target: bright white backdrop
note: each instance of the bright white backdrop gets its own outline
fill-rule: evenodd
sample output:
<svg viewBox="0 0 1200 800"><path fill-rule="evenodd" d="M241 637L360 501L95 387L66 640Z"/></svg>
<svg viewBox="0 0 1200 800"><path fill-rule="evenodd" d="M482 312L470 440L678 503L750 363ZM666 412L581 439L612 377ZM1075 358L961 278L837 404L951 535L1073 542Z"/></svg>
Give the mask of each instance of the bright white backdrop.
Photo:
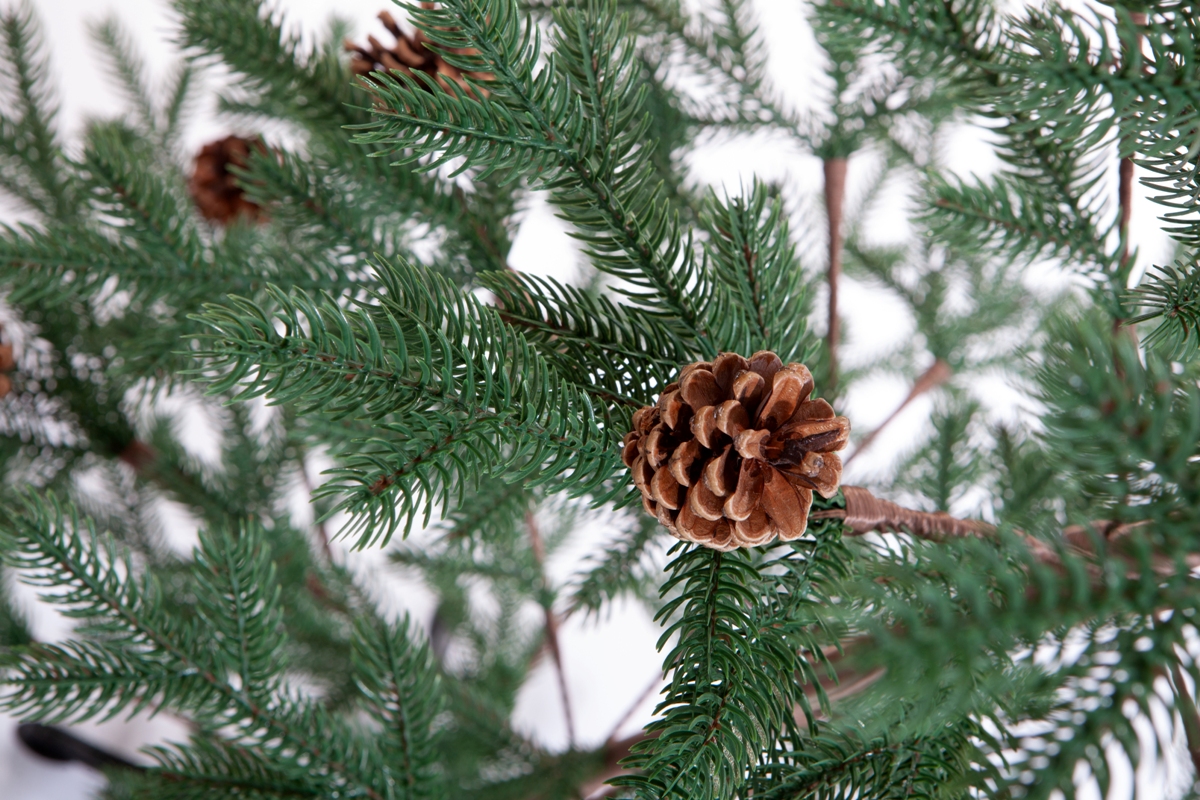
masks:
<svg viewBox="0 0 1200 800"><path fill-rule="evenodd" d="M32 0L49 34L67 139L73 138L89 118L110 116L121 108L121 97L111 87L87 33L87 25L114 13L131 32L156 78L165 77L176 55L171 44L175 28L165 0ZM639 608L620 606L600 621L570 620L561 632L566 677L581 744L601 743L658 674L657 627ZM782 183L794 207L819 214L820 164L781 137L760 136L707 144L686 157L697 182L735 191L755 175ZM820 53L805 22L800 0L758 0L757 12L769 54L769 69L781 94L797 109L818 102ZM100 786L100 778L84 768L46 763L22 751L12 736L16 721L0 716L0 795L9 800L55 797L69 800L88 796ZM847 280L842 302L848 325L845 358L853 364L897 347L914 328L903 307L879 292ZM563 227L539 197L527 207L510 260L517 269L569 279L576 272L577 254ZM521 692L514 723L553 750L566 746L566 733L555 681L548 662L540 664ZM356 35L379 31L373 17L389 0L278 0L290 25L306 37L323 30L332 12L355 22ZM885 472L915 440L928 416L932 402L924 398L911 405L846 476L848 482ZM430 618L431 598L421 586L399 578L374 554L345 554L345 559L362 573L389 608L409 610L419 622ZM850 393L845 410L860 431L872 428L899 404L908 388L902 379L878 378ZM78 731L134 759L140 745L182 732L168 720L139 721L79 726ZM945 142L947 164L962 173L991 171L998 163L979 132L965 129ZM1161 262L1167 244L1155 225L1153 208L1139 196L1135 209L1134 237L1143 263ZM603 546L605 530L598 526L587 530L547 566L552 581L565 583L585 554ZM190 149L231 131L227 122L216 118L210 102L197 108L184 138ZM979 387L990 411L999 417L1019 413L1019 397L1000 385ZM24 593L39 639L59 638L68 632L62 621L36 608ZM893 197L896 213L878 215L881 227L872 235L885 239L903 235L902 194ZM1147 798L1167 781L1161 770L1143 769L1136 779ZM649 718L654 700L649 697L634 708L622 732L633 732ZM1127 796L1135 781L1131 773L1119 771L1112 797ZM871 169L869 158L851 161L851 204L856 180ZM195 444L203 446L203 426L198 422ZM8 8L14 0L0 0L0 7Z"/></svg>

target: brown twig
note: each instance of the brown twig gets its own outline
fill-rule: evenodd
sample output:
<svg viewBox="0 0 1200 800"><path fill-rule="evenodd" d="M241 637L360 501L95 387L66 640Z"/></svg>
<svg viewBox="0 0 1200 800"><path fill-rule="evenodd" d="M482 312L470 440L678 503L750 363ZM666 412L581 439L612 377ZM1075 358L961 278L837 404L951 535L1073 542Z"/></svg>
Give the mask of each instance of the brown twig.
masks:
<svg viewBox="0 0 1200 800"><path fill-rule="evenodd" d="M1197 774L1200 775L1200 713L1192 696L1188 691L1181 668L1176 661L1171 667L1169 679L1177 698L1189 753Z"/></svg>
<svg viewBox="0 0 1200 800"><path fill-rule="evenodd" d="M957 538L988 536L995 531L994 527L981 521L962 520L941 512L932 513L913 510L874 496L869 490L854 486L842 486L846 504L845 509L832 509L812 514L812 518L842 518L849 534L856 536L871 532L907 532L919 538L935 541Z"/></svg>
<svg viewBox="0 0 1200 800"><path fill-rule="evenodd" d="M906 508L893 502L876 497L867 489L854 486L841 486L846 503L845 509L830 509L811 513L810 519L842 519L848 530L846 535L857 536L872 532L889 533L907 533L919 538L936 542L968 537L989 538L997 533L996 527L983 521L959 519L942 512L924 512ZM1115 554L1130 566L1126 577L1135 581L1139 576L1139 560L1136 555L1122 551L1121 545L1132 531L1150 524L1146 522L1123 523L1112 520L1095 520L1086 525L1073 525L1062 529L1062 539L1067 551L1087 559L1095 559L1098 555L1094 545L1096 535L1113 547ZM1022 531L1013 529L1012 533L1021 539L1036 560L1059 571L1066 569L1060 553L1048 543ZM1166 577L1175 574L1177 557L1161 553L1152 555L1151 568L1155 574ZM1200 553L1183 554L1183 564L1188 569L1200 568ZM1094 577L1100 578L1099 566L1093 563L1088 566Z"/></svg>
<svg viewBox="0 0 1200 800"><path fill-rule="evenodd" d="M953 375L953 370L947 362L939 358L917 378L908 394L898 407L879 425L863 437L857 445L856 449L845 460L844 465L848 465L862 452L869 447L881 432L900 415L902 411L918 397L946 383Z"/></svg>
<svg viewBox="0 0 1200 800"><path fill-rule="evenodd" d="M558 635L558 619L551 606L547 604L543 606L545 618L546 643L554 663L568 735L568 744L573 750L576 739L574 722ZM545 547L532 511L527 511L525 519L535 560L541 573L541 582L545 584L544 566L545 554Z"/></svg>
<svg viewBox="0 0 1200 800"><path fill-rule="evenodd" d="M633 746L648 738L644 732L639 732L620 740L606 742L603 748L604 752L604 760L601 771L590 777L586 783L580 788L579 795L587 800L599 800L610 795L617 788L604 783L611 778L626 772L620 765L621 761L630 755Z"/></svg>
<svg viewBox="0 0 1200 800"><path fill-rule="evenodd" d="M318 535L325 556L328 562L332 563L333 557L328 531L324 521L320 517L318 511L314 507L314 526ZM315 489L307 470L307 461L302 451L299 458L299 463L302 480L311 502Z"/></svg>
<svg viewBox="0 0 1200 800"><path fill-rule="evenodd" d="M645 688L613 727L609 735L606 739L606 746L611 745L616 742L616 736L625 725L630 721L637 710L648 697L659 687L663 684L663 676L659 673Z"/></svg>
<svg viewBox="0 0 1200 800"><path fill-rule="evenodd" d="M847 169L847 158L831 158L824 161L824 191L828 222L828 269L827 278L829 294L827 344L829 363L827 380L828 392L832 395L837 386L838 372L838 351L840 335L840 320L838 314L838 294L842 255L842 235L841 231Z"/></svg>
<svg viewBox="0 0 1200 800"><path fill-rule="evenodd" d="M994 526L982 521L958 519L947 514L916 511L874 496L868 489L852 486L841 486L847 507L813 512L809 519L842 519L851 537L873 532L888 533L907 533L918 538L936 542L959 538L990 538L998 532ZM1128 565L1127 578L1137 580L1141 561L1137 556L1122 551L1121 546L1131 533L1150 524L1146 521L1126 523L1110 520L1097 520L1085 525L1068 526L1062 530L1062 540L1068 552L1093 560L1087 567L1093 581L1103 580L1102 568L1095 562L1097 537ZM859 636L839 646L826 648L824 655L838 673L835 678L821 677L820 682L830 700L842 699L864 691L882 677L885 671L881 666L863 674L853 668L838 670L837 663L853 649L870 645L870 636ZM1176 666L1173 682L1177 685L1191 755L1200 773L1200 714L1180 677ZM1059 572L1067 570L1060 552L1045 541L1014 529L1036 561ZM1166 577L1175 574L1178 568L1176 557L1158 553L1152 555L1150 565L1155 574ZM1190 571L1200 567L1200 554L1190 553L1183 556L1184 567ZM798 722L804 723L803 710L798 706L793 710ZM810 706L816 703L816 688L808 693Z"/></svg>
<svg viewBox="0 0 1200 800"><path fill-rule="evenodd" d="M1121 251L1119 265L1122 276L1128 277L1130 254L1128 236L1132 212L1134 176L1134 163L1132 157L1124 157L1120 159L1119 170L1118 198L1119 204L1119 234L1121 241ZM1131 12L1130 17L1134 25L1143 26L1148 25L1148 15L1143 12ZM1134 39L1134 46L1140 55L1142 36L1140 32ZM1126 63L1134 54L1126 50L1124 57ZM1123 137L1127 142L1130 137Z"/></svg>

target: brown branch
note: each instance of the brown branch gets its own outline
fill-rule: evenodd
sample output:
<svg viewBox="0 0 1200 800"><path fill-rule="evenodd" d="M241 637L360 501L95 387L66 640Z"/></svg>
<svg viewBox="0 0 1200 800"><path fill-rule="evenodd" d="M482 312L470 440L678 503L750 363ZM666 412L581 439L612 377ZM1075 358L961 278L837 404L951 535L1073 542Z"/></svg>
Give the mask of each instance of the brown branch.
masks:
<svg viewBox="0 0 1200 800"><path fill-rule="evenodd" d="M827 382L828 392L832 395L837 386L838 374L838 351L840 335L840 320L838 314L838 295L842 256L842 224L847 166L847 158L832 158L824 161L824 191L828 222L828 270L827 277L829 294L827 344L829 363Z"/></svg>
<svg viewBox="0 0 1200 800"><path fill-rule="evenodd" d="M958 519L943 512L923 512L907 508L875 496L865 488L853 486L841 486L847 507L813 512L809 519L842 519L849 530L846 535L857 536L872 532L889 533L907 533L922 539L938 542L967 537L990 538L996 534L996 527L983 521ZM1130 565L1126 577L1132 580L1139 578L1139 560L1136 554L1124 552L1121 546L1130 533L1149 524L1148 521L1125 523L1112 520L1095 520L1086 525L1073 525L1062 529L1062 539L1067 551L1087 559L1096 559L1099 555L1094 545L1096 535L1113 547L1115 555ZM1060 571L1066 569L1061 556L1049 543L1015 528L1012 533L1020 538L1037 561ZM1166 577L1176 573L1176 556L1156 552L1151 559L1151 569L1155 574ZM1200 553L1183 554L1183 564L1188 570L1200 568ZM1099 566L1094 563L1088 566L1094 577L1100 577Z"/></svg>
<svg viewBox="0 0 1200 800"><path fill-rule="evenodd" d="M1119 262L1120 273L1123 277L1128 278L1130 252L1128 235L1132 212L1134 177L1134 163L1132 157L1124 157L1120 159L1119 170L1118 198L1119 202L1119 234L1121 242L1121 252ZM1148 15L1143 12L1130 12L1130 18L1134 25L1143 26L1148 25ZM1139 57L1142 44L1142 34L1138 33L1133 39ZM1127 63L1134 54L1126 51L1124 57ZM1130 137L1126 136L1123 141L1128 142Z"/></svg>
<svg viewBox="0 0 1200 800"><path fill-rule="evenodd" d="M1132 157L1125 157L1120 159L1118 192L1119 200L1119 233L1121 241L1121 252L1119 262L1122 271L1127 268L1129 257L1128 230L1132 212L1132 198L1134 174L1134 166Z"/></svg>
<svg viewBox="0 0 1200 800"><path fill-rule="evenodd" d="M862 452L869 447L881 432L900 415L902 411L918 397L946 383L953 375L953 370L947 362L939 358L917 378L907 396L885 420L873 430L867 433L843 464L847 466Z"/></svg>
<svg viewBox="0 0 1200 800"><path fill-rule="evenodd" d="M664 680L662 675L658 674L645 688L613 727L610 734L606 739L606 746L614 744L618 733L631 719L643 702L659 687L663 684Z"/></svg>
<svg viewBox="0 0 1200 800"><path fill-rule="evenodd" d="M567 730L569 747L573 749L576 741L574 721L566 680L558 633L558 619L551 606L547 603L543 607L545 619L546 643L554 664ZM544 587L546 581L543 567L545 558L545 547L532 511L526 511L526 525L535 560L539 569L541 581Z"/></svg>
<svg viewBox="0 0 1200 800"><path fill-rule="evenodd" d="M334 561L327 527L318 510L314 508L314 526L318 535L326 559L330 564ZM307 469L307 463L304 452L301 451L299 457L300 470L303 482L311 503L315 489Z"/></svg>
<svg viewBox="0 0 1200 800"><path fill-rule="evenodd" d="M860 535L870 532L907 532L919 538L935 541L957 538L988 536L995 531L994 527L981 521L961 520L941 512L931 513L908 509L890 501L875 497L869 490L854 486L842 486L846 504L845 509L831 509L811 516L841 517L850 530L848 535Z"/></svg>
<svg viewBox="0 0 1200 800"><path fill-rule="evenodd" d="M604 759L601 770L589 778L585 784L580 788L579 795L587 800L597 800L608 796L616 791L616 787L605 785L608 780L627 771L620 766L620 762L631 755L632 747L648 738L645 732L639 732L620 740L606 742L603 747Z"/></svg>
<svg viewBox="0 0 1200 800"><path fill-rule="evenodd" d="M1197 775L1200 775L1200 713L1192 696L1188 691L1181 668L1176 660L1171 666L1169 679L1177 699L1186 738L1188 750Z"/></svg>

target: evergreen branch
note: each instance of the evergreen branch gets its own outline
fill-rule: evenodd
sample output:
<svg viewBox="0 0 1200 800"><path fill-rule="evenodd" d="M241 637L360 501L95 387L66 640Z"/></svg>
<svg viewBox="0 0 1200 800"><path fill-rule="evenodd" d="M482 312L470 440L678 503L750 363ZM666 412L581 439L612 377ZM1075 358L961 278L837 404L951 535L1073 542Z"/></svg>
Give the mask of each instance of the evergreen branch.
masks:
<svg viewBox="0 0 1200 800"><path fill-rule="evenodd" d="M86 184L98 209L122 221L124 237L155 263L171 268L178 275L185 276L201 267L206 260L203 245L196 231L190 204L183 196L181 185L173 185L147 168L144 152L139 154L136 140L128 130L116 125L93 127L81 166L86 175Z"/></svg>
<svg viewBox="0 0 1200 800"><path fill-rule="evenodd" d="M73 213L73 202L67 180L61 170L62 154L58 144L54 124L57 108L50 85L50 69L39 29L29 4L23 3L0 16L3 39L0 57L9 67L17 116L0 115L0 152L18 162L22 176L4 182L34 208L51 218L66 219Z"/></svg>
<svg viewBox="0 0 1200 800"><path fill-rule="evenodd" d="M185 800L203 800L215 791L261 798L321 797L325 792L308 782L266 763L247 748L213 738L194 736L185 748L152 747L149 751L159 765L148 770L144 777L131 782L135 790L140 788L148 796Z"/></svg>
<svg viewBox="0 0 1200 800"><path fill-rule="evenodd" d="M977 182L972 185L939 177L932 179L926 189L932 206L924 218L933 234L968 250L980 246L1004 250L1009 259L1030 261L1042 257L1077 258L1094 269L1103 270L1111 263L1112 257L1092 235L1092 230L1063 197L1045 194L1038 188L1002 175L994 178L992 183Z"/></svg>
<svg viewBox="0 0 1200 800"><path fill-rule="evenodd" d="M185 49L210 57L219 56L250 89L269 94L277 101L294 109L300 96L317 100L308 110L309 115L336 108L336 113L346 113L338 106L349 97L345 88L339 91L332 82L319 80L325 77L314 63L311 70L305 68L306 54L295 39L287 35L267 5L257 0L173 0L173 5L182 18L181 44ZM347 81L342 77L336 83L346 87Z"/></svg>
<svg viewBox="0 0 1200 800"><path fill-rule="evenodd" d="M648 590L652 585L653 576L648 563L647 552L658 537L660 526L656 519L646 515L637 515L637 525L619 540L609 545L602 557L593 559L587 570L580 573L571 597L570 614L581 610L586 614L599 614L604 605L627 593L650 597Z"/></svg>
<svg viewBox="0 0 1200 800"><path fill-rule="evenodd" d="M109 69L134 109L142 129L147 132L155 132L159 128L153 103L148 91L145 65L139 55L135 52L133 42L127 31L123 29L117 17L109 16L101 22L90 25L90 33L102 50Z"/></svg>
<svg viewBox="0 0 1200 800"><path fill-rule="evenodd" d="M43 714L58 706L58 718L84 718L106 712L111 716L135 701L134 711L151 702L186 709L221 726L237 724L237 736L258 752L331 786L352 788L375 800L389 794L379 786L384 771L377 768L378 754L346 739L346 731L320 710L277 697L259 698L246 686L236 686L223 676L236 667L203 642L206 634L219 642L224 634L231 637L237 659L257 639L265 639L274 614L259 604L252 616L233 614L238 627L204 631L200 625L179 622L163 605L155 583L135 580L128 560L120 567L113 563L113 546L99 539L92 523L51 497L48 504L28 499L4 519L5 559L33 585L71 587L67 592L52 596L68 615L91 620L80 632L103 636L98 645L75 641L54 649L34 648L20 658L7 682L23 688L3 700L10 710L36 705ZM206 563L233 563L235 570L262 577L268 564L252 527L242 534L245 541L236 545L230 536L202 540L202 548L237 546L245 556L253 553L257 563L226 559L220 552L205 552ZM248 599L264 588L269 594L275 588L243 585L238 594ZM99 694L105 702L77 702L80 691ZM120 674L124 662L134 671L122 678L104 677ZM222 591L219 577L208 585L209 591ZM272 742L282 742L287 749L264 749ZM233 600L228 594L211 602ZM157 667L158 680L147 667ZM88 530L86 541L79 533Z"/></svg>
<svg viewBox="0 0 1200 800"><path fill-rule="evenodd" d="M386 257L409 255L400 234L405 221L394 194L381 195L379 188L361 184L341 170L294 153L275 151L269 154L253 154L246 169L239 171L239 178L249 198L260 205L271 209L272 217L290 230L303 236L330 250L338 260L347 258L366 259L378 253Z"/></svg>
<svg viewBox="0 0 1200 800"><path fill-rule="evenodd" d="M628 5L631 12L645 14L648 28L656 27L672 41L681 42L693 64L738 95L739 101L735 120L720 118L719 123L751 127L765 121L786 132L806 147L812 144L810 123L784 108L771 91L766 79L764 48L753 21L750 5L740 0L723 0L720 7L721 23L702 16L686 16L676 4L659 0L634 0L629 3L618 3L622 7Z"/></svg>
<svg viewBox="0 0 1200 800"><path fill-rule="evenodd" d="M182 64L176 69L171 82L172 86L163 109L163 122L161 132L161 141L166 148L172 147L178 139L183 122L190 108L196 75L195 69L189 64Z"/></svg>
<svg viewBox="0 0 1200 800"><path fill-rule="evenodd" d="M872 47L900 59L906 73L918 79L934 74L956 82L981 113L1005 120L999 131L1006 139L1001 157L1015 168L1019 179L1060 205L1074 218L1072 228L1091 233L1076 240L1082 248L1104 241L1108 229L1098 223L1095 203L1088 200L1105 170L1094 149L1084 147L1067 149L1051 146L1054 139L1039 128L1044 122L1039 109L1003 102L1020 88L1022 64L1013 65L1014 32L999 22L991 5L974 0L952 3L933 0L896 6L849 0L838 0L820 6L818 19L822 34L851 47L864 35L877 41ZM1107 268L1115 264L1115 256L1107 255L1101 261Z"/></svg>
<svg viewBox="0 0 1200 800"><path fill-rule="evenodd" d="M1159 324L1144 340L1146 347L1161 347L1169 359L1192 360L1200 351L1200 271L1193 265L1177 261L1173 266L1160 267L1146 276L1138 287L1129 296L1128 300L1139 304L1145 309L1143 313L1127 321L1129 325L1161 318Z"/></svg>
<svg viewBox="0 0 1200 800"><path fill-rule="evenodd" d="M352 655L359 687L367 703L367 710L380 726L390 763L388 769L389 782L400 787L397 796L411 800L437 796L438 774L434 744L434 725L442 704L439 683L429 650L424 644L414 646L406 619L394 626L362 621L356 624Z"/></svg>
<svg viewBox="0 0 1200 800"><path fill-rule="evenodd" d="M598 419L584 388L566 381L492 310L433 275L409 266L383 263L376 272L383 289L347 313L328 297L318 304L304 294L268 290L280 310L270 315L247 300L236 299L229 309L211 305L200 319L216 331L207 338L215 347L203 353L216 393L235 389L239 398L267 395L276 403L296 402L301 410L371 421L388 434L372 440L376 449L354 455L340 475L358 487L341 505L363 515L354 526L382 522L379 515L401 509L406 531L416 512L415 493L419 485L425 490L424 509L428 518L436 485L445 504L451 485L449 469L472 483L487 470L502 469L512 481L536 475L535 481L561 483L569 474L572 493L592 492L619 472L613 431ZM382 536L391 537L402 519L391 514ZM373 524L365 529L360 546L374 540L380 529ZM336 491L328 484L321 493Z"/></svg>
<svg viewBox="0 0 1200 800"><path fill-rule="evenodd" d="M805 740L786 758L760 765L750 783L755 789L754 796L772 800L806 797L828 800L850 796L870 797L885 800L934 795L973 766L977 748L970 739L981 734L976 725L968 723L898 741L888 736L870 739L851 728L844 728Z"/></svg>
<svg viewBox="0 0 1200 800"><path fill-rule="evenodd" d="M634 788L640 797L730 798L742 794L747 773L763 752L771 750L779 737L795 733L794 704L807 704L800 684L816 681L815 669L803 653L821 653L812 633L822 584L837 570L832 556L839 546L836 531L814 526L815 540L784 548L783 553L756 566L747 551L716 553L701 547L683 549L668 568L671 576L663 585L662 594L680 590L658 613L657 619L677 619L664 630L660 647L678 633L677 642L664 661L664 671L674 670L663 700L656 711L663 716L646 728L649 738L634 747L627 766L641 773L614 778L613 784Z"/></svg>
<svg viewBox="0 0 1200 800"><path fill-rule="evenodd" d="M250 696L267 697L283 667L280 657L284 645L280 601L280 588L276 579L275 568L261 542L255 536L245 535L235 537L226 532L215 533L203 532L196 556L195 569L200 600L197 605L198 616L214 631L229 632L217 639L216 645L223 660L237 677L240 690Z"/></svg>
<svg viewBox="0 0 1200 800"><path fill-rule="evenodd" d="M706 314L706 323L722 350L751 353L763 349L770 350L791 361L806 357L802 348L806 333L804 319L807 311L801 271L791 240L781 201L772 197L767 188L756 182L745 197L727 198L723 203L710 194L700 222L709 232L710 238L706 243L709 271L720 289Z"/></svg>
<svg viewBox="0 0 1200 800"><path fill-rule="evenodd" d="M509 271L486 273L479 281L497 296L502 319L520 331L564 375L585 376L594 392L611 394L611 399L632 406L646 405L673 378L680 365L696 358L697 354L673 327L651 314L615 304L605 296L568 286L554 280Z"/></svg>
<svg viewBox="0 0 1200 800"><path fill-rule="evenodd" d="M635 51L626 41L624 24L605 3L590 5L586 10L564 9L558 14L554 58L544 71L534 76L540 45L531 22L520 24L515 0L490 0L480 8L474 0L453 0L435 7L410 9L415 22L459 70L490 75L484 90L439 89L433 81L380 75L373 89L380 120L357 138L364 143L387 143L406 160L427 156L434 165L456 156L464 157L464 168L477 164L487 174L498 168L520 170L551 190L554 201L577 228L597 266L639 288L626 292L640 303L669 312L707 355L716 354L701 326L702 283L677 220L670 216L659 189L648 186L652 171L641 138L648 120L640 112L642 93L636 87ZM389 122L388 115L409 115L399 124Z"/></svg>
<svg viewBox="0 0 1200 800"><path fill-rule="evenodd" d="M371 198L381 198L389 213L406 212L409 203L418 208L424 221L436 227L447 226L458 233L471 257L458 267L471 272L505 268L507 240L498 234L492 215L496 204L483 201L478 184L474 194L463 193L434 176L407 168L387 168L380 156L386 154L386 148L365 147L347 142L344 127L361 125L370 119L368 111L357 106L354 89L334 48L319 48L309 53L285 31L279 16L263 0L174 0L183 18L183 43L211 59L220 59L235 75L249 99L222 98L221 107L227 112L271 117L304 126L310 137L309 149L322 164L332 165L352 178ZM346 215L347 222L359 217L355 228L368 227L373 216L369 205L357 214ZM508 207L511 201L501 197L500 208Z"/></svg>

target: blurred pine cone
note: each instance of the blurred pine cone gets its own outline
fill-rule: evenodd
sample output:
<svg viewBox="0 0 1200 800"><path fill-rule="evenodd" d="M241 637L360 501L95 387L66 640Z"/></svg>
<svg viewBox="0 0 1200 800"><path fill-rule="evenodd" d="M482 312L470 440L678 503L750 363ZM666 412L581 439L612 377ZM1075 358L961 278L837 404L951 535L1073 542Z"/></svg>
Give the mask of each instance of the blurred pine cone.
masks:
<svg viewBox="0 0 1200 800"><path fill-rule="evenodd" d="M423 72L431 76L444 88L449 89L449 81L453 81L469 94L475 94L463 77L464 73L456 67L448 63L443 57L426 46L429 40L422 31L418 30L411 36L404 33L389 12L383 10L377 16L395 40L391 47L385 47L373 35L367 35L368 45L364 47L349 41L344 42L345 49L352 54L350 67L354 74L367 78L373 72L398 72L413 78L416 72ZM476 81L491 80L492 74L471 72L466 74ZM468 48L450 48L449 52L464 55L476 55L478 51ZM426 82L418 80L419 85L428 89ZM425 2L426 7L433 5Z"/></svg>
<svg viewBox="0 0 1200 800"><path fill-rule="evenodd" d="M258 221L265 216L262 207L248 199L229 167L246 167L252 149L262 153L266 153L266 148L260 137L246 138L231 136L206 144L196 156L194 169L189 184L189 189L197 208L206 219L225 226L243 214L250 221Z"/></svg>
<svg viewBox="0 0 1200 800"><path fill-rule="evenodd" d="M13 345L7 341L0 344L0 398L7 396L12 390L13 386L11 378L8 374L14 370L16 365Z"/></svg>
<svg viewBox="0 0 1200 800"><path fill-rule="evenodd" d="M634 430L625 437L623 459L643 497L643 506L678 538L721 550L766 544L777 536L784 541L797 539L805 533L814 490L829 498L838 491L843 466L837 453L848 441L850 421L836 415L826 400L808 399L815 386L809 369L800 363L784 364L776 354L762 350L748 359L726 352L711 362L692 363L682 370L678 381L666 386L657 404L639 409L633 416Z"/></svg>

